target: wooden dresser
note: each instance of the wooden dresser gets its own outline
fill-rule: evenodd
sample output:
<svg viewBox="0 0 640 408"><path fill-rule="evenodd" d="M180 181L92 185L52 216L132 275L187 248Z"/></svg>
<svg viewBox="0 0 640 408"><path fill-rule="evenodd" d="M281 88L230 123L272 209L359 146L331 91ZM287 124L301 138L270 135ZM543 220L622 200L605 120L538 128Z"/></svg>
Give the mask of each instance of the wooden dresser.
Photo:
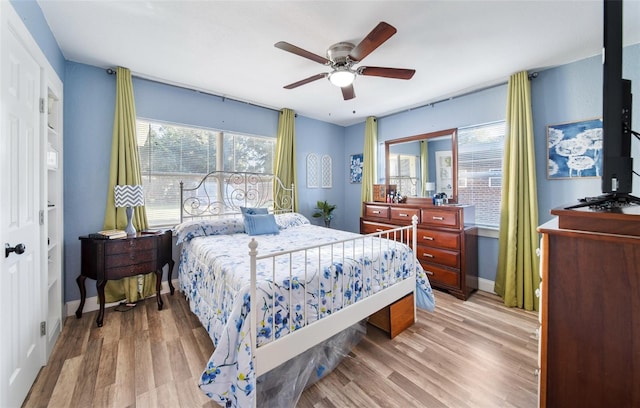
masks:
<svg viewBox="0 0 640 408"><path fill-rule="evenodd" d="M541 257L541 295L539 363L539 402L541 407L640 407L640 206L635 206L626 211L612 213L592 211L588 209L571 210L557 209L551 212L558 217L538 228L542 234Z"/></svg>
<svg viewBox="0 0 640 408"><path fill-rule="evenodd" d="M418 217L417 256L433 287L443 289L464 301L478 286L478 271L477 228L472 225L475 221L475 211L473 206L444 205L440 206L406 203L408 204L390 204L378 202L363 202L363 216L360 221L360 233L366 234L394 228L403 225L410 225L413 214Z"/></svg>

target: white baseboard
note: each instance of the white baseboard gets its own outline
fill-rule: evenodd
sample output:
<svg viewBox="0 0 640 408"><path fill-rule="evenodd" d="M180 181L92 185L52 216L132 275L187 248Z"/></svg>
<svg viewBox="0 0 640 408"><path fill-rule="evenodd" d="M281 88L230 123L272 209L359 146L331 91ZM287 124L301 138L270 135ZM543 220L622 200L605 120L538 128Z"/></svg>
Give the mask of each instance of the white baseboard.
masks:
<svg viewBox="0 0 640 408"><path fill-rule="evenodd" d="M83 313L92 311L99 310L98 296L96 295L85 299L85 305L84 303ZM76 300L73 300L65 303L66 311L66 316L75 316L75 312L80 304L80 299ZM162 294L169 293L169 287L167 281L162 281L161 292ZM113 303L105 303L105 308L116 306L121 302L115 302ZM178 280L173 278L172 282L177 291L178 285Z"/></svg>
<svg viewBox="0 0 640 408"><path fill-rule="evenodd" d="M490 293L495 294L494 288L495 282L491 280L483 278L478 278L478 290L484 291Z"/></svg>

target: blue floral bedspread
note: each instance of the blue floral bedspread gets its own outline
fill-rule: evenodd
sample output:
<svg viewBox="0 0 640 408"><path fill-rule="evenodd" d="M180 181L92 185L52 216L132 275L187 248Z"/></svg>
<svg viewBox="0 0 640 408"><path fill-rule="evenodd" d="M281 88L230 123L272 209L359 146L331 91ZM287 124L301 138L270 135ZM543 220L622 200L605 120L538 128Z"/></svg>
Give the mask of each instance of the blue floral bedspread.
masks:
<svg viewBox="0 0 640 408"><path fill-rule="evenodd" d="M210 398L224 406L250 407L254 398L256 380L251 357L251 331L248 317L250 306L250 262L248 244L253 237L257 240L259 256L301 247L307 247L361 236L353 233L335 230L328 234L326 228L306 224L283 229L276 235L263 235L252 237L244 233L197 237L183 243L179 273L180 288L190 301L192 312L197 315L212 339L215 349L201 377L200 387ZM338 244L323 247L319 254L317 249L308 251L306 256L300 253L277 257L275 279L272 274L273 264L272 259L257 261L257 271L259 346L338 310L413 274L415 258L406 245L390 241L367 237L362 241L367 249L373 247L381 249L375 256L362 258L362 245ZM418 263L416 299L419 307L429 310L434 309L434 298L426 275ZM319 256L323 270L316 270Z"/></svg>

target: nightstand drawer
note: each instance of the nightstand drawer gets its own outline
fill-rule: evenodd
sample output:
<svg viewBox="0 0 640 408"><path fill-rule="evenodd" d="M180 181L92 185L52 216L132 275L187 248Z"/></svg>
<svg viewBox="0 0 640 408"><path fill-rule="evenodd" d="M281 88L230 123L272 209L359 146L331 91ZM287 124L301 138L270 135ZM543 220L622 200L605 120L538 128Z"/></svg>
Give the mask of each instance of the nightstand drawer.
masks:
<svg viewBox="0 0 640 408"><path fill-rule="evenodd" d="M142 237L131 239L120 239L106 242L105 247L105 254L110 255L135 252L155 249L157 239L152 236L147 237Z"/></svg>
<svg viewBox="0 0 640 408"><path fill-rule="evenodd" d="M422 229L418 229L417 243L424 245L457 250L460 249L460 234L456 233Z"/></svg>
<svg viewBox="0 0 640 408"><path fill-rule="evenodd" d="M430 262L440 264L454 268L460 268L460 255L459 251L455 251L431 247L426 246L422 245L418 245L417 258L422 261Z"/></svg>
<svg viewBox="0 0 640 408"><path fill-rule="evenodd" d="M133 276L141 274L146 274L150 272L154 272L154 269L156 265L155 261L147 262L110 268L105 270L105 279L110 280Z"/></svg>
<svg viewBox="0 0 640 408"><path fill-rule="evenodd" d="M107 268L124 266L127 265L132 265L149 262L155 262L157 257L157 252L153 249L149 249L147 250L142 250L134 252L124 253L114 255L110 255L105 257L105 264Z"/></svg>

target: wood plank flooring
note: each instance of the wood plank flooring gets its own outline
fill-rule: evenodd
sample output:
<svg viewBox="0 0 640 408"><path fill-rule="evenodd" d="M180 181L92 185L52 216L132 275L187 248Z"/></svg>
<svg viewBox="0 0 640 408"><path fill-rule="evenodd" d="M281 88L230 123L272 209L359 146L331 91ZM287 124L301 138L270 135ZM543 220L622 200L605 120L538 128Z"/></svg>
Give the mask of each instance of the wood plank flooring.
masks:
<svg viewBox="0 0 640 408"><path fill-rule="evenodd" d="M537 377L533 374L537 364L537 314L504 307L498 297L482 292L474 293L466 303L436 290L436 312L418 311L418 322L392 340L376 328L369 326L367 335L335 370L303 393L297 406L304 408L359 407L536 407ZM125 313L107 309L103 328L95 326L96 312L86 313L81 319L67 318L60 338L47 366L42 369L23 406L36 407L218 407L197 388L197 380L213 349L211 341L181 294L177 291L174 296L163 295L164 309L159 312L154 298L148 299Z"/></svg>

